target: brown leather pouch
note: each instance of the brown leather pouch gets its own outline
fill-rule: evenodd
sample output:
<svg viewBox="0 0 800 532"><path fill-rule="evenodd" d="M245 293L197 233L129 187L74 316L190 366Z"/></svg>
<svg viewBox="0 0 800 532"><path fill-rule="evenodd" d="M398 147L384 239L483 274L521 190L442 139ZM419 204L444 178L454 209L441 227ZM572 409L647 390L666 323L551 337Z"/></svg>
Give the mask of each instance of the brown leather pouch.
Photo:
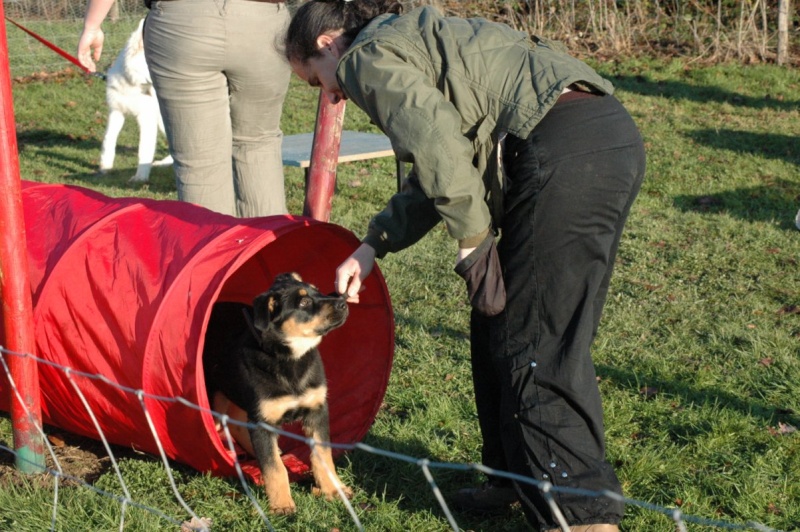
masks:
<svg viewBox="0 0 800 532"><path fill-rule="evenodd" d="M490 232L487 237L465 258L456 265L454 271L466 281L468 296L472 307L483 315L492 316L499 314L505 308L506 294L499 257L497 251L494 235Z"/></svg>

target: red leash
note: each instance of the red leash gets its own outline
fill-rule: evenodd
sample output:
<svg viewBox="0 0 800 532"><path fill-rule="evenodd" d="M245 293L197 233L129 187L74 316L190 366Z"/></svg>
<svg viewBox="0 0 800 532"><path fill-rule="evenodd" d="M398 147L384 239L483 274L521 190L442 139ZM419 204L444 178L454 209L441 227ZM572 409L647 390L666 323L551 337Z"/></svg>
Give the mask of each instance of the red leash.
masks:
<svg viewBox="0 0 800 532"><path fill-rule="evenodd" d="M63 57L77 66L86 73L103 77L103 75L98 73L94 73L81 64L79 60L54 44L21 25L7 16L4 18L43 44Z"/></svg>

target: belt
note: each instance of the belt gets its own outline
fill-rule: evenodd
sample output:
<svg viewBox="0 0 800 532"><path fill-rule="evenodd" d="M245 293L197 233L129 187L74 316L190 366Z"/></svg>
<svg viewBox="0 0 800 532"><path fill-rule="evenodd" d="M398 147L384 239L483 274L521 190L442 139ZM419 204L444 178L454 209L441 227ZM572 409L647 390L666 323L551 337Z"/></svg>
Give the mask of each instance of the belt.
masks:
<svg viewBox="0 0 800 532"><path fill-rule="evenodd" d="M572 89L570 91L560 95L556 103L559 104L578 99L593 98L603 96L600 94L589 92L581 91L583 90Z"/></svg>

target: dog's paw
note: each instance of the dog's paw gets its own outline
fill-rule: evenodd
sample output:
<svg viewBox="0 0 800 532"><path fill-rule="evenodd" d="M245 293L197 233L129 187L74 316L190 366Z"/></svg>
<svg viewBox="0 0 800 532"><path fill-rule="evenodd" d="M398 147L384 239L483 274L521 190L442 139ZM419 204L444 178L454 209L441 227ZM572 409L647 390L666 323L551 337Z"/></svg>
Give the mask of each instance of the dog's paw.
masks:
<svg viewBox="0 0 800 532"><path fill-rule="evenodd" d="M323 497L324 496L326 500L330 501L340 497L339 491L334 487L323 489L316 486L312 488L312 494L319 497ZM339 486L347 499L351 499L353 497L353 493L352 489L344 485Z"/></svg>
<svg viewBox="0 0 800 532"><path fill-rule="evenodd" d="M271 514L276 515L290 515L296 513L296 506L293 500L291 498L287 501L281 501L274 503L270 500L269 510Z"/></svg>
<svg viewBox="0 0 800 532"><path fill-rule="evenodd" d="M130 183L145 183L149 181L149 176L144 176L137 174L136 174L127 181Z"/></svg>

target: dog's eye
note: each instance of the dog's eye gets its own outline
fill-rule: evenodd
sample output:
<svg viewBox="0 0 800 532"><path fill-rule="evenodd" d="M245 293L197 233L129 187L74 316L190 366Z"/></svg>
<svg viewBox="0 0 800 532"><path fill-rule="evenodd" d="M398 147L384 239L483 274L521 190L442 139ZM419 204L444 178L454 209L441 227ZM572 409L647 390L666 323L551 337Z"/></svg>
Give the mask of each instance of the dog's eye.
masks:
<svg viewBox="0 0 800 532"><path fill-rule="evenodd" d="M304 297L300 299L299 303L299 307L304 309L309 307L312 306L313 300L309 297Z"/></svg>

